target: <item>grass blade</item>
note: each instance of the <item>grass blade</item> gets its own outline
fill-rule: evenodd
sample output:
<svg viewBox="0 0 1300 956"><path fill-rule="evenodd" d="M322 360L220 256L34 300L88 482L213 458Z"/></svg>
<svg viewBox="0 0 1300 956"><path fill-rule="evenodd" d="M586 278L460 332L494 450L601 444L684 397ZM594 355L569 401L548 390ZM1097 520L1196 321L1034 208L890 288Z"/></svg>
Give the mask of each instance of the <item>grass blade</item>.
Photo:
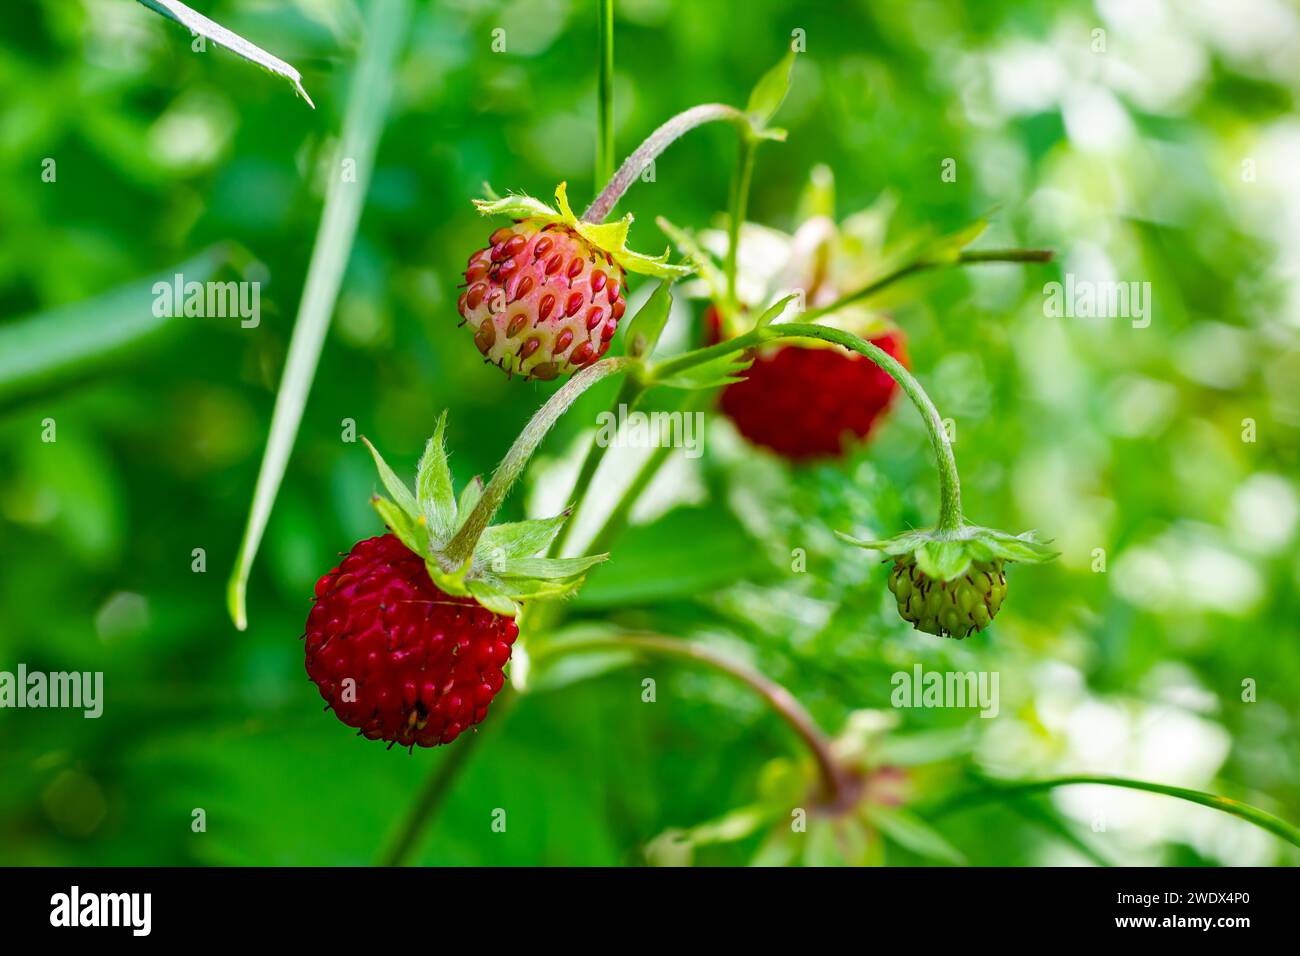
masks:
<svg viewBox="0 0 1300 956"><path fill-rule="evenodd" d="M138 0L142 5L165 17L181 24L194 33L211 40L220 46L272 73L287 79L302 98L314 109L314 103L303 87L299 70L211 20L177 0Z"/></svg>
<svg viewBox="0 0 1300 956"><path fill-rule="evenodd" d="M185 320L180 316L154 314L154 282L172 282L174 274L181 273L189 280L206 281L230 258L228 246L215 246L155 277L133 282L95 297L56 308L0 326L0 405L52 388L139 355L141 347L159 338Z"/></svg>
<svg viewBox="0 0 1300 956"><path fill-rule="evenodd" d="M228 609L237 628L246 629L246 583L292 449L345 269L349 259L371 172L375 150L388 108L396 62L409 17L409 0L389 0L369 5L364 38L351 85L342 134L337 150L303 293L274 410L267 445L257 479L252 505L238 556L227 589ZM346 181L339 173L344 158L355 162L355 176Z"/></svg>

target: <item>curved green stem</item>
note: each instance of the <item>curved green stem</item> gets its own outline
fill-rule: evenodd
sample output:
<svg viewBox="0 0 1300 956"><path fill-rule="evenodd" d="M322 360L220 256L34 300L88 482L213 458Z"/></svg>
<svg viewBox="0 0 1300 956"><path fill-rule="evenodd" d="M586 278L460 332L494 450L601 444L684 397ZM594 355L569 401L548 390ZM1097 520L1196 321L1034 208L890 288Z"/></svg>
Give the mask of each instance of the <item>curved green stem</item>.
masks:
<svg viewBox="0 0 1300 956"><path fill-rule="evenodd" d="M938 532L956 533L962 526L959 479L953 452L938 411L921 385L901 363L878 347L850 333L829 326L800 323L788 323L774 326L764 326L722 343L693 351L658 364L650 370L647 386L663 381L680 372L728 354L757 346L769 341L786 338L808 338L821 340L845 347L869 359L895 379L922 415L936 459L940 489L940 512L937 527Z"/></svg>
<svg viewBox="0 0 1300 956"><path fill-rule="evenodd" d="M446 570L458 569L472 555L476 544L515 482L519 478L535 450L554 424L587 388L606 377L623 371L636 362L632 358L618 357L602 360L577 372L537 411L518 437L496 470L471 513L444 550Z"/></svg>
<svg viewBox="0 0 1300 956"><path fill-rule="evenodd" d="M973 804L1001 799L1008 796L1052 789L1063 786L1086 784L1119 787L1166 795L1215 809L1242 818L1300 848L1300 828L1268 812L1236 800L1196 790L1128 778L1100 775L1078 774L1039 780L1002 782L990 781L981 789L956 795L938 806L928 816L933 817L957 811Z"/></svg>
<svg viewBox="0 0 1300 956"><path fill-rule="evenodd" d="M753 669L690 641L645 634L617 634L619 635L583 637L537 645L529 648L535 663L540 658L582 651L605 650L639 651L705 665L746 685L759 694L772 709L795 733L808 750L817 767L822 788L822 798L828 809L845 810L852 806L860 793L860 782L834 755L830 742L801 704L788 689Z"/></svg>
<svg viewBox="0 0 1300 956"><path fill-rule="evenodd" d="M1051 261L1054 253L1050 250L1026 249L1008 249L1004 250L974 250L961 252L955 259L943 260L920 259L907 264L865 286L844 295L828 305L806 311L803 316L804 321L810 322L822 316L831 314L849 305L858 303L878 293L889 286L916 273L944 267L999 262L1011 263L1022 262L1045 263Z"/></svg>
<svg viewBox="0 0 1300 956"><path fill-rule="evenodd" d="M751 129L750 120L743 111L725 104L703 104L677 114L657 129L625 160L601 192L583 214L582 219L594 223L602 222L642 171L680 137L696 127L715 121L726 121L738 124L745 132Z"/></svg>
<svg viewBox="0 0 1300 956"><path fill-rule="evenodd" d="M600 66L598 85L598 132L596 174L596 182L607 182L614 173L613 90L614 54L613 17L613 0L597 0Z"/></svg>

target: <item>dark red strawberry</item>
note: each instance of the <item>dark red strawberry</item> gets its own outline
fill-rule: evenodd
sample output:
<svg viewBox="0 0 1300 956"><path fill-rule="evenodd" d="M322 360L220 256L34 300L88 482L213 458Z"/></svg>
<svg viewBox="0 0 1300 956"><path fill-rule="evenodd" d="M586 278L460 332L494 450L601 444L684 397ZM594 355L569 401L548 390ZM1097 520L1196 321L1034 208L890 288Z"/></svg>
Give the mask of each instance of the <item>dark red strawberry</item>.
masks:
<svg viewBox="0 0 1300 956"><path fill-rule="evenodd" d="M836 346L783 345L768 353L759 353L743 381L727 386L722 392L721 407L746 439L793 461L841 457L853 441L867 438L899 389L893 378L865 357ZM909 365L902 331L897 329L869 340L905 365Z"/></svg>
<svg viewBox="0 0 1300 956"><path fill-rule="evenodd" d="M306 671L338 718L368 738L427 747L448 743L485 718L490 704L505 682L503 671L519 632L513 618L487 610L472 598L447 595L432 582L424 560L391 533L358 542L340 565L318 580L306 632Z"/></svg>

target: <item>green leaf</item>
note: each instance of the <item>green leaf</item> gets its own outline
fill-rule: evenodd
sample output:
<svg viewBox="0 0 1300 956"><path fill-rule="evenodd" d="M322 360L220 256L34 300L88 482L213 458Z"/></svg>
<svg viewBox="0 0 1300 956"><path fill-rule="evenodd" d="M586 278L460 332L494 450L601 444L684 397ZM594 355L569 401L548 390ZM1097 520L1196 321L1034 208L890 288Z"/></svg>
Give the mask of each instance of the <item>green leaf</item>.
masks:
<svg viewBox="0 0 1300 956"><path fill-rule="evenodd" d="M447 414L445 410L439 418L434 434L427 442L417 470L416 495L420 510L428 522L431 531L437 540L442 541L448 538L455 532L457 507L444 441Z"/></svg>
<svg viewBox="0 0 1300 956"><path fill-rule="evenodd" d="M943 861L958 866L967 865L965 857L940 834L921 819L901 809L889 807L877 806L871 810L869 820L879 828L883 834L894 842L920 856Z"/></svg>
<svg viewBox="0 0 1300 956"><path fill-rule="evenodd" d="M414 496L404 483L384 460L376 448L363 435L362 440L372 455L382 483L396 504L400 508L413 520L421 515L421 510Z"/></svg>
<svg viewBox="0 0 1300 956"><path fill-rule="evenodd" d="M672 303L671 287L672 279L664 279L650 297L633 318L627 329L626 338L628 353L634 357L641 357L654 349L658 342L668 318Z"/></svg>
<svg viewBox="0 0 1300 956"><path fill-rule="evenodd" d="M631 527L619 541L616 559L601 567L586 584L575 602L582 607L625 607L664 601L701 599L747 575L760 579L771 569L767 558L727 509L684 507L672 511L650 524Z"/></svg>
<svg viewBox="0 0 1300 956"><path fill-rule="evenodd" d="M272 55L192 9L177 0L138 0L142 5L167 18L179 23L195 34L203 36L224 48L274 74L281 76L290 82L296 92L314 109L314 103L303 87L299 71L287 63Z"/></svg>
<svg viewBox="0 0 1300 956"><path fill-rule="evenodd" d="M205 282L231 258L228 246L215 246L153 278L129 283L93 298L52 309L0 326L0 403L7 403L68 384L86 375L142 358L150 345L179 330L187 321L178 309L171 310L175 315L155 315L153 304L157 297L155 287L160 283L171 284L178 273L188 280Z"/></svg>
<svg viewBox="0 0 1300 956"><path fill-rule="evenodd" d="M763 75L753 89L749 98L746 110L756 126L762 129L781 106L788 92L796 54L792 45L781 60Z"/></svg>
<svg viewBox="0 0 1300 956"><path fill-rule="evenodd" d="M352 75L342 134L329 167L337 171L346 157L355 163L355 181L345 181L341 175L330 175L323 208L296 321L246 527L227 588L228 609L238 630L247 628L246 593L248 578L284 474L311 386L342 278L346 270L371 173L376 145L386 119L399 50L406 35L410 11L410 0L392 0L368 5L360 53Z"/></svg>

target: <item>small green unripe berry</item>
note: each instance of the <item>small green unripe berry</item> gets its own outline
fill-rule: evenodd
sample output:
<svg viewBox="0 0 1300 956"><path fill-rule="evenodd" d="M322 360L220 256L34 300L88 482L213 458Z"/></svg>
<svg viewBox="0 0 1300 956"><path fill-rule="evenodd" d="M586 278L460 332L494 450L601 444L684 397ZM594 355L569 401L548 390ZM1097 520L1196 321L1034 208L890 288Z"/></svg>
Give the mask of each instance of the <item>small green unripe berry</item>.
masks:
<svg viewBox="0 0 1300 956"><path fill-rule="evenodd" d="M911 553L896 559L889 578L889 588L896 598L900 615L920 630L936 635L961 639L988 626L997 613L1006 595L1006 580L1002 561L972 562L964 574L949 581L937 581L922 573Z"/></svg>

